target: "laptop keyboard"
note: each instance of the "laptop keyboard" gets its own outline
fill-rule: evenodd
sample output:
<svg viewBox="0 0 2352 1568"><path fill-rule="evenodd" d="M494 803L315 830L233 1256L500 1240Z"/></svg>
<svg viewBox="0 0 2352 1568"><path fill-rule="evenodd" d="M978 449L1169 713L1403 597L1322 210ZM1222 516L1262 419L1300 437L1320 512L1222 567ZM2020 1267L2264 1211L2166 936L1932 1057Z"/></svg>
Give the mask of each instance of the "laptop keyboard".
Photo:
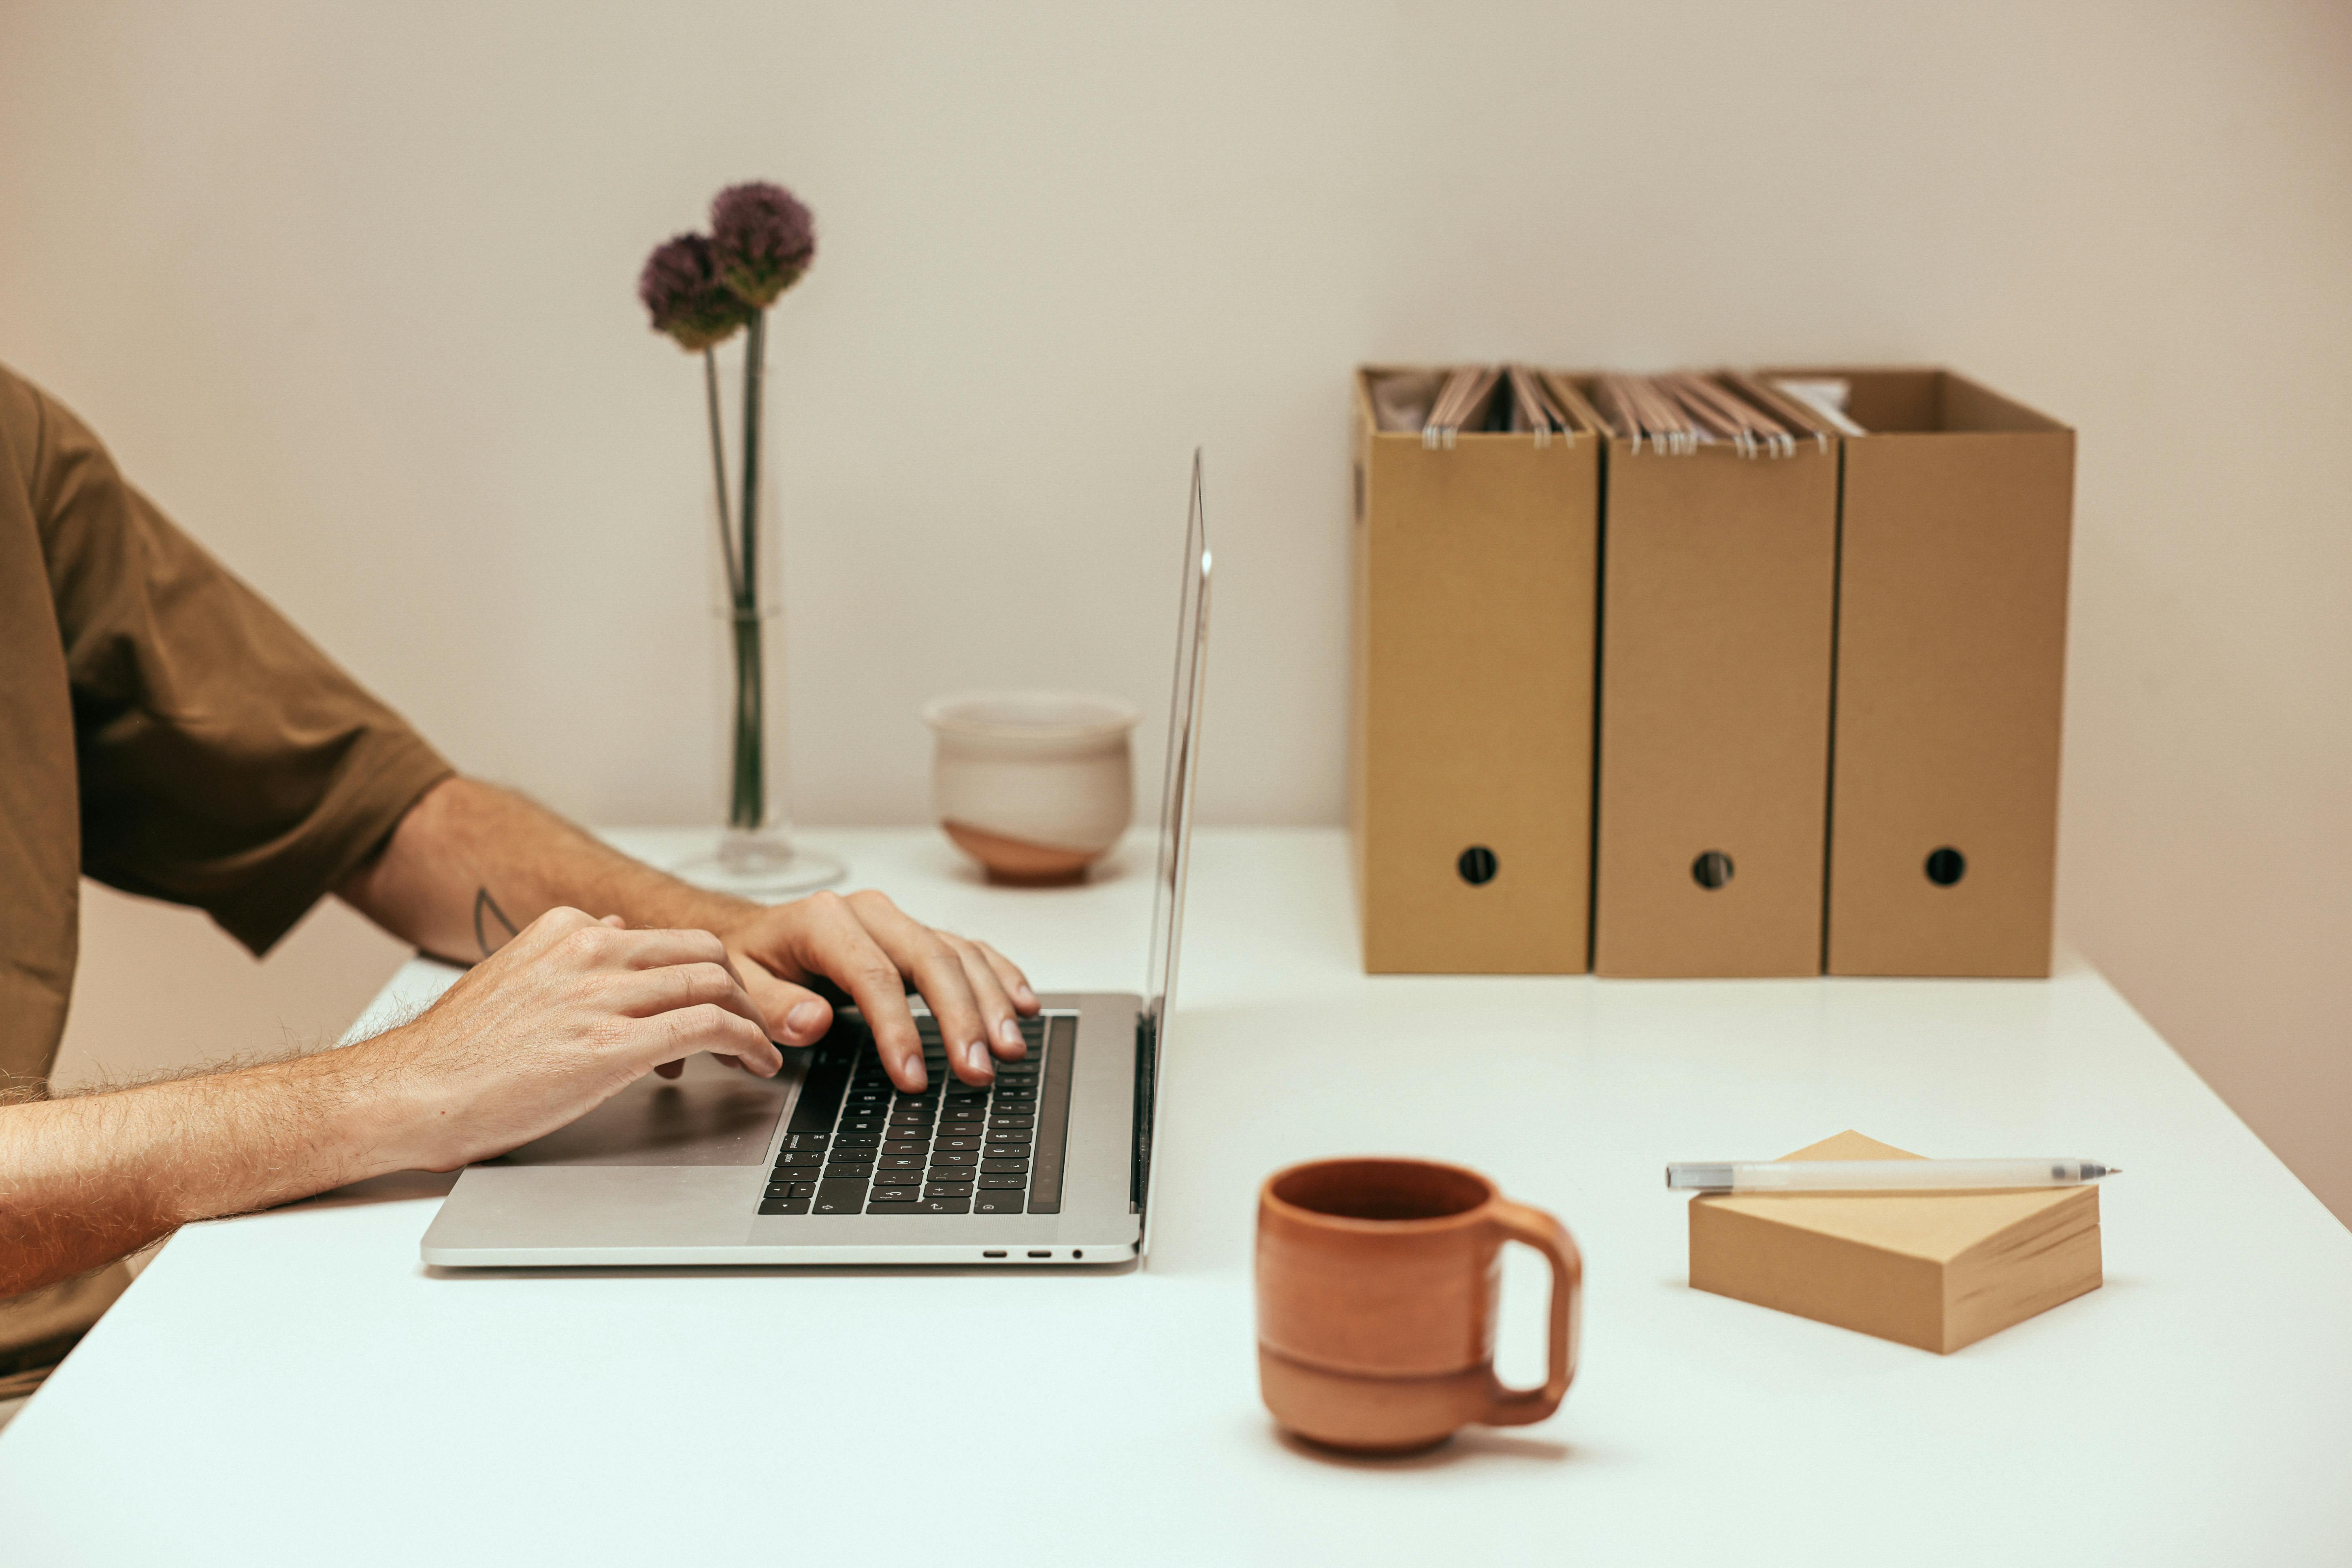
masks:
<svg viewBox="0 0 2352 1568"><path fill-rule="evenodd" d="M1049 1013L1021 1021L1028 1049L1021 1062L997 1062L992 1086L967 1086L951 1074L936 1021L919 1015L928 1087L918 1096L898 1092L886 1075L863 1024L844 1019L816 1048L758 1212L766 1215L1059 1214L1076 1014Z"/></svg>

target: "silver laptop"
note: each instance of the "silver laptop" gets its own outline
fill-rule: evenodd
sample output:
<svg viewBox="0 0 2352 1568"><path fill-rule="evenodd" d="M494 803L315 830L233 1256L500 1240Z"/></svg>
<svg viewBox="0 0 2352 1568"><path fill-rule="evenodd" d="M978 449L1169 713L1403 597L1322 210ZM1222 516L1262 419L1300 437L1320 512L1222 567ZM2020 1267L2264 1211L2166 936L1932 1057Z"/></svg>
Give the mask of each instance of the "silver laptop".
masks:
<svg viewBox="0 0 2352 1568"><path fill-rule="evenodd" d="M566 1128L464 1172L422 1241L423 1261L443 1267L782 1264L1114 1264L1148 1252L1152 1133L1181 938L1210 598L1199 453L1194 455L1145 994L1049 994L1026 1027L1028 1054L978 1089L950 1075L936 1025L918 1007L930 1089L918 1097L894 1091L856 1010L844 1009L825 1041L787 1056L784 1071L762 1081L697 1055L676 1081L649 1076Z"/></svg>

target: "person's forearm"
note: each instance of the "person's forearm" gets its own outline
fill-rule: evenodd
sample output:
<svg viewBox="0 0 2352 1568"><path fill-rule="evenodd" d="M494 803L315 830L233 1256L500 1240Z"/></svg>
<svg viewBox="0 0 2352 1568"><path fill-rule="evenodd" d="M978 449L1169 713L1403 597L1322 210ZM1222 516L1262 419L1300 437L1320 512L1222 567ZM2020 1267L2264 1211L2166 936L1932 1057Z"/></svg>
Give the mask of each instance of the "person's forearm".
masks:
<svg viewBox="0 0 2352 1568"><path fill-rule="evenodd" d="M404 1165L403 1153L383 1142L387 1098L382 1087L355 1084L345 1051L226 1073L102 1094L0 1106L0 1299L68 1279L122 1257L191 1221L268 1207Z"/></svg>
<svg viewBox="0 0 2352 1568"><path fill-rule="evenodd" d="M435 787L409 811L381 854L345 882L341 896L385 929L436 954L468 963L486 956L547 910L567 905L600 917L617 913L633 925L719 930L755 908L742 900L700 890L612 849L554 814L518 795L461 776Z"/></svg>

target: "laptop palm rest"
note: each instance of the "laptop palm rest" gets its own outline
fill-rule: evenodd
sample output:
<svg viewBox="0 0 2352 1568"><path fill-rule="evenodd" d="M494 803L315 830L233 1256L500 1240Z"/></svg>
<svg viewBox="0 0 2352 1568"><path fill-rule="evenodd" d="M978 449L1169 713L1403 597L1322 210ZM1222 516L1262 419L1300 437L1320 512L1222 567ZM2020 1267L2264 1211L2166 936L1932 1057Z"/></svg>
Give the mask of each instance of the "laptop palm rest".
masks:
<svg viewBox="0 0 2352 1568"><path fill-rule="evenodd" d="M681 1077L672 1081L650 1073L570 1124L485 1163L495 1166L722 1166L765 1165L773 1132L803 1074L803 1052L786 1050L786 1068L772 1079L762 1079L701 1053L687 1058Z"/></svg>

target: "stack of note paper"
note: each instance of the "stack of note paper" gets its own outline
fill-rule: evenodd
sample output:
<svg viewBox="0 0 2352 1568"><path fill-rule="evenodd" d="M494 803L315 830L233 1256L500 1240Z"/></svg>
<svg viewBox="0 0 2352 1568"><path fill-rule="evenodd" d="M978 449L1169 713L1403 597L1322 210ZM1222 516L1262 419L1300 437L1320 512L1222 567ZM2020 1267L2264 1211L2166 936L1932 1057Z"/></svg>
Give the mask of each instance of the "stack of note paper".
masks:
<svg viewBox="0 0 2352 1568"><path fill-rule="evenodd" d="M2097 1187L2087 1185L2029 1190L1702 1195L1689 1202L1690 1285L1696 1288L1938 1352L1952 1352L2095 1289L2103 1283ZM1850 1131L1784 1157L1797 1161L1907 1159L1920 1157Z"/></svg>

